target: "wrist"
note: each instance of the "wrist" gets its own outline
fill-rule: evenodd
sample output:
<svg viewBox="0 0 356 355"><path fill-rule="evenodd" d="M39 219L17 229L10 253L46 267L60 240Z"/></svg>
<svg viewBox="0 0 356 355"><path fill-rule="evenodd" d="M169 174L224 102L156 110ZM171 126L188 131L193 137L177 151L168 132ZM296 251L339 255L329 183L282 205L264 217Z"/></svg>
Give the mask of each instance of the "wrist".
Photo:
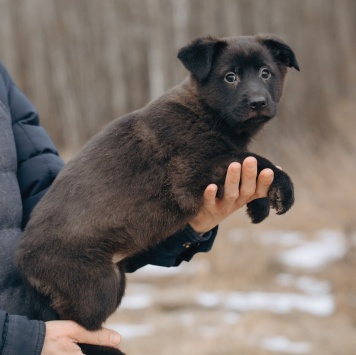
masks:
<svg viewBox="0 0 356 355"><path fill-rule="evenodd" d="M198 245L203 242L205 242L204 243L210 239L213 234L213 232L215 229L215 228L204 233L198 233L192 228L190 224L187 224L186 228L184 230L192 245Z"/></svg>
<svg viewBox="0 0 356 355"><path fill-rule="evenodd" d="M208 232L212 229L210 226L205 226L200 223L193 220L189 222L189 225L193 231L201 236L202 235Z"/></svg>
<svg viewBox="0 0 356 355"><path fill-rule="evenodd" d="M201 236L207 232L201 232L196 230L196 228L190 224L189 225L190 227L193 231L195 233L200 236Z"/></svg>

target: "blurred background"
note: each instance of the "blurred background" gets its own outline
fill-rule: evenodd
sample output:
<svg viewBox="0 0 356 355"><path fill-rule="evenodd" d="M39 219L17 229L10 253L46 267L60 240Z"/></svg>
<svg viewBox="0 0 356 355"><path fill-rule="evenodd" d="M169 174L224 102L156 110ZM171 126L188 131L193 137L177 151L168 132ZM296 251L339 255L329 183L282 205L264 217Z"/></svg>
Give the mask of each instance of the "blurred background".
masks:
<svg viewBox="0 0 356 355"><path fill-rule="evenodd" d="M123 348L130 354L190 355L269 354L356 354L356 193L355 182L356 162L356 2L351 0L56 0L0 0L0 59L7 67L18 85L33 102L39 111L42 123L67 161L88 139L114 118L141 107L174 85L179 84L187 74L175 55L180 48L197 36L235 36L271 32L279 35L295 50L302 72L290 70L277 117L267 126L252 145L251 150L268 158L288 172L296 184L296 205L284 216L272 216L260 225L252 226L243 211L237 213L220 226L219 235L212 251L206 255L199 255L191 262L176 269L147 267L129 276L129 288L121 309L108 321L108 325L120 331L123 337Z"/></svg>

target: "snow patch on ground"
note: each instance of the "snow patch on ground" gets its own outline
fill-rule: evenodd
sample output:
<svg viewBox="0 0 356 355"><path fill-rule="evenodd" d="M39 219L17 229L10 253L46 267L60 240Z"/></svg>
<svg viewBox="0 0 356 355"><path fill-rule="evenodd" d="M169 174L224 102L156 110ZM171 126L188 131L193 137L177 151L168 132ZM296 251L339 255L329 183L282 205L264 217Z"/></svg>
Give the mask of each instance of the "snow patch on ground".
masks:
<svg viewBox="0 0 356 355"><path fill-rule="evenodd" d="M296 288L304 293L312 295L321 295L330 293L331 288L331 284L329 282L320 280L307 276L299 276L299 277L289 274L283 273L276 276L276 283L282 286L291 286Z"/></svg>
<svg viewBox="0 0 356 355"><path fill-rule="evenodd" d="M311 344L304 342L293 342L286 338L282 336L277 336L279 337L267 338L265 339L260 343L261 347L267 350L275 352L280 352L294 354L304 354L310 352L311 348Z"/></svg>
<svg viewBox="0 0 356 355"><path fill-rule="evenodd" d="M294 311L298 311L321 317L329 316L334 312L335 305L333 296L328 294L316 294L308 295L293 293L278 293L256 292L232 292L224 294L216 293L201 292L197 296L196 300L199 305L207 308L218 307L222 307L232 311L244 312L261 310L275 313L282 314Z"/></svg>
<svg viewBox="0 0 356 355"><path fill-rule="evenodd" d="M317 233L317 237L315 241L307 242L300 246L281 253L278 259L284 264L291 267L306 269L310 270L317 269L322 269L330 263L341 259L346 253L346 249L344 237L340 231L334 230L322 230Z"/></svg>

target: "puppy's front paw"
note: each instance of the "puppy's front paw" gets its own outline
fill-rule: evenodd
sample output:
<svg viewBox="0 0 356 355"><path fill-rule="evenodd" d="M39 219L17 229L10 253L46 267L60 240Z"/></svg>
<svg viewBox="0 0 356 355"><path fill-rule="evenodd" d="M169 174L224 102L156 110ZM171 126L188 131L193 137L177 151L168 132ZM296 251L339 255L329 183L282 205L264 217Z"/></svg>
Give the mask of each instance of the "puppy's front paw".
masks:
<svg viewBox="0 0 356 355"><path fill-rule="evenodd" d="M266 218L268 217L270 208L270 203L269 198L260 198L252 201L247 204L247 213L251 219L252 223L256 224L261 222Z"/></svg>
<svg viewBox="0 0 356 355"><path fill-rule="evenodd" d="M281 171L275 178L268 195L270 200L271 207L277 211L275 212L279 215L283 214L290 209L294 202L294 189L293 184L291 180L287 174Z"/></svg>

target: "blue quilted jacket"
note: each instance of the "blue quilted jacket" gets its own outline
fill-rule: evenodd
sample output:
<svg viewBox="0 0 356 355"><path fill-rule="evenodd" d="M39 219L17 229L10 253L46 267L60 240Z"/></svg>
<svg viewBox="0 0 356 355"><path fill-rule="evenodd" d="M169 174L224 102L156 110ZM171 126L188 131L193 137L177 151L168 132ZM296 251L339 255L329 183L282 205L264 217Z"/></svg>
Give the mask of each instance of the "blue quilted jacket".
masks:
<svg viewBox="0 0 356 355"><path fill-rule="evenodd" d="M4 355L33 354L40 354L45 334L45 322L30 320L26 317L31 314L26 291L13 263L13 254L20 236L22 228L28 219L33 208L49 187L63 165L54 146L43 129L39 125L38 116L32 104L15 85L4 67L0 63L0 309L0 343L0 354Z"/></svg>

